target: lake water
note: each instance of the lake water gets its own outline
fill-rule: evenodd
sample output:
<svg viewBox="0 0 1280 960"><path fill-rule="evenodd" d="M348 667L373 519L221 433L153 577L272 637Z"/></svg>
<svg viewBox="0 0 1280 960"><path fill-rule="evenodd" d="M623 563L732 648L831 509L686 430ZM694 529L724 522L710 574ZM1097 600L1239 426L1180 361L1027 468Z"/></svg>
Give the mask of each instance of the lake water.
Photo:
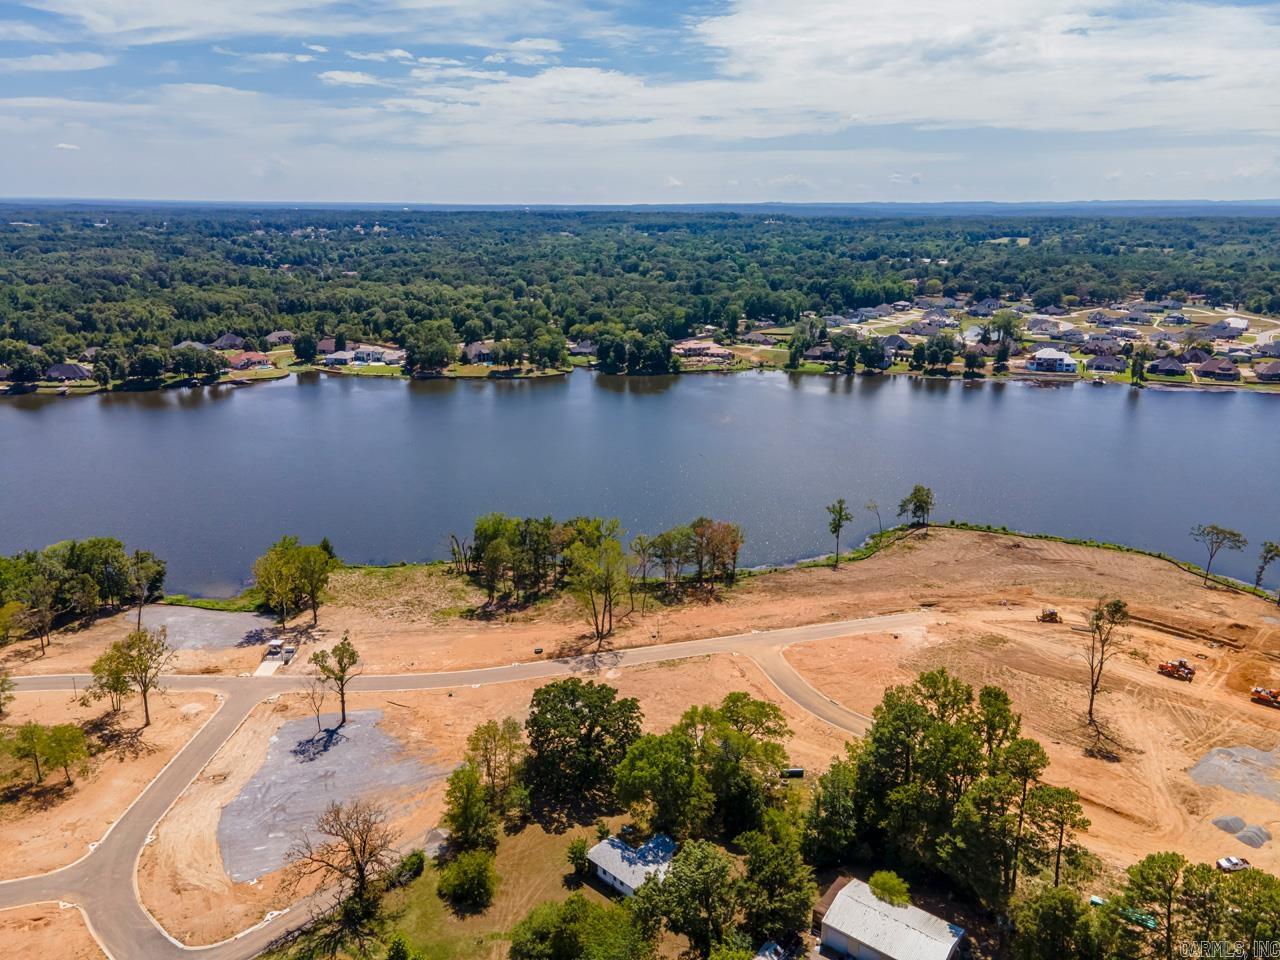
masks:
<svg viewBox="0 0 1280 960"><path fill-rule="evenodd" d="M1114 540L1203 561L1187 530L1198 521L1233 526L1252 540L1247 552L1220 556L1215 568L1250 580L1261 540L1280 540L1280 447L1275 428L1280 399L1245 393L1135 391L1118 386L938 382L908 378L814 377L777 372L617 379L579 371L566 378L517 382L399 381L314 375L254 386L78 398L12 398L0 401L0 553L38 547L60 539L108 534L157 551L169 561L169 590L227 596L241 586L255 557L284 532L312 542L326 535L348 560L377 563L447 557L449 532L465 533L480 513L617 515L629 532L653 532L703 514L736 521L745 529L744 564L781 563L831 550L824 505L843 495L857 516L843 543L854 544L877 525L861 505L875 497L890 523L898 500L917 481L935 488L938 520L953 517L1063 535Z"/></svg>

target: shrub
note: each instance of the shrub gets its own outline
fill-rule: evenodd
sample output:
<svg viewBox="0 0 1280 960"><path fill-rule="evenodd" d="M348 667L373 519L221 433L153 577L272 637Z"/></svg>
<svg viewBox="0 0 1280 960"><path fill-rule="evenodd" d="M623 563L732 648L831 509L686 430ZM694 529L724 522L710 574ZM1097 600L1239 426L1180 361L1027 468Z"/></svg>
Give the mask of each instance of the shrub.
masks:
<svg viewBox="0 0 1280 960"><path fill-rule="evenodd" d="M457 907L472 909L482 909L491 903L498 881L492 853L486 850L478 849L462 853L441 871L437 889L440 896Z"/></svg>
<svg viewBox="0 0 1280 960"><path fill-rule="evenodd" d="M415 849L403 857L399 863L388 872L386 880L387 889L394 889L405 886L420 876L423 872L425 865L425 853L419 849Z"/></svg>
<svg viewBox="0 0 1280 960"><path fill-rule="evenodd" d="M588 851L588 845L586 839L582 837L576 837L569 844L566 855L567 860L573 869L574 873L580 876L585 876L589 870Z"/></svg>

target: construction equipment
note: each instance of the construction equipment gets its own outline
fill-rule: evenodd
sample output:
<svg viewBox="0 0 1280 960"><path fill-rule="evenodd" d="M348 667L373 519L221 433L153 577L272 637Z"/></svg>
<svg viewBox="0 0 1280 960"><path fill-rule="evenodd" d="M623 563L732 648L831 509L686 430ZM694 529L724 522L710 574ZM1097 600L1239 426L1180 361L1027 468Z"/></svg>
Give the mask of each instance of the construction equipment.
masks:
<svg viewBox="0 0 1280 960"><path fill-rule="evenodd" d="M1158 672L1162 675L1184 682L1192 682L1196 674L1196 667L1192 665L1183 657L1176 660L1161 662L1158 666Z"/></svg>
<svg viewBox="0 0 1280 960"><path fill-rule="evenodd" d="M1280 708L1280 689L1270 689L1262 687L1254 687L1251 691L1251 699L1255 702L1271 707Z"/></svg>
<svg viewBox="0 0 1280 960"><path fill-rule="evenodd" d="M1060 624L1064 621L1056 609L1050 608L1044 608L1040 614L1036 618L1038 622Z"/></svg>

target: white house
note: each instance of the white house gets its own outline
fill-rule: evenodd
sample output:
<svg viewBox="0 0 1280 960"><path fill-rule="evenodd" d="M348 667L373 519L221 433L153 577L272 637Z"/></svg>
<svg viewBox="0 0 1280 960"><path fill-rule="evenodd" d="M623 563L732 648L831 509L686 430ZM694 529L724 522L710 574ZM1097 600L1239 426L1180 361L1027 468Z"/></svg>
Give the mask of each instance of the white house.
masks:
<svg viewBox="0 0 1280 960"><path fill-rule="evenodd" d="M618 837L610 837L592 847L588 852L588 858L599 880L626 896L632 896L650 876L656 876L660 880L664 878L675 852L676 843L669 836L658 834L638 848L633 848Z"/></svg>
<svg viewBox="0 0 1280 960"><path fill-rule="evenodd" d="M878 899L864 882L853 879L836 896L821 923L821 944L829 951L858 960L951 960L957 952L965 930L914 906L894 906Z"/></svg>
<svg viewBox="0 0 1280 960"><path fill-rule="evenodd" d="M1042 348L1034 353L1027 363L1028 369L1041 372L1077 372L1077 364L1070 354L1053 348Z"/></svg>

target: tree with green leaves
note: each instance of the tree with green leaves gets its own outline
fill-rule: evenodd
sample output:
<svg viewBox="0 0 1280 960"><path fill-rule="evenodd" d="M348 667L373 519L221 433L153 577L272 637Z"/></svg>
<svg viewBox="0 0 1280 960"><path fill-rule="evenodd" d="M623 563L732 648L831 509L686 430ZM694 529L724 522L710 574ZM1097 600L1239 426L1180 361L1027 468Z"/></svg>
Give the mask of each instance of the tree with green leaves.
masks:
<svg viewBox="0 0 1280 960"><path fill-rule="evenodd" d="M1178 944L1189 938L1191 932L1184 927L1183 878L1190 864L1183 855L1173 852L1153 853L1128 868L1119 895L1110 902L1110 916L1124 951L1121 956L1174 960Z"/></svg>
<svg viewBox="0 0 1280 960"><path fill-rule="evenodd" d="M144 710L144 727L150 725L149 694L158 687L161 674L172 663L174 652L167 642L167 631L165 626L153 631L139 629L132 631L120 644L119 655L121 668L142 699Z"/></svg>
<svg viewBox="0 0 1280 960"><path fill-rule="evenodd" d="M16 682L9 673L8 671L0 671L0 719L4 716L9 703L13 701L15 697Z"/></svg>
<svg viewBox="0 0 1280 960"><path fill-rule="evenodd" d="M130 594L137 607L137 616L135 629L142 630L142 609L148 600L161 593L166 573L166 564L150 551L135 549L129 558L128 575L128 585Z"/></svg>
<svg viewBox="0 0 1280 960"><path fill-rule="evenodd" d="M697 745L686 735L677 730L665 734L642 736L631 745L615 772L614 791L618 802L637 811L653 830L670 834L679 839L694 835L702 828L712 809L714 798L697 762Z"/></svg>
<svg viewBox="0 0 1280 960"><path fill-rule="evenodd" d="M833 555L833 569L838 568L840 556L840 538L842 530L852 519L852 515L847 508L845 498L839 498L834 502L826 507L829 517L828 531L835 537L835 551Z"/></svg>
<svg viewBox="0 0 1280 960"><path fill-rule="evenodd" d="M913 525L928 527L935 503L934 492L928 487L917 483L908 495L900 501L897 513L898 517L910 516Z"/></svg>
<svg viewBox="0 0 1280 960"><path fill-rule="evenodd" d="M441 870L437 884L437 890L440 896L458 908L469 911L481 910L491 903L498 885L498 875L495 868L493 853L486 849L472 849L462 853L453 859Z"/></svg>
<svg viewBox="0 0 1280 960"><path fill-rule="evenodd" d="M45 728L35 721L28 721L16 729L7 744L8 751L18 760L32 762L34 770L36 784L43 782L46 735Z"/></svg>
<svg viewBox="0 0 1280 960"><path fill-rule="evenodd" d="M68 784L72 784L71 766L83 764L89 757L88 746L84 731L79 725L71 723L53 725L45 730L41 747L45 761L50 767L62 767Z"/></svg>
<svg viewBox="0 0 1280 960"><path fill-rule="evenodd" d="M641 712L636 698L618 698L616 689L608 685L573 677L547 684L535 690L525 727L529 744L527 767L530 783L546 796L560 798L574 796L594 803L613 783L613 773L640 734Z"/></svg>
<svg viewBox="0 0 1280 960"><path fill-rule="evenodd" d="M1192 539L1204 546L1209 554L1204 573L1204 584L1208 585L1211 567L1216 556L1223 548L1237 552L1243 550L1249 542L1240 532L1214 524L1198 524L1191 529Z"/></svg>
<svg viewBox="0 0 1280 960"><path fill-rule="evenodd" d="M703 957L708 956L713 946L724 940L733 928L740 886L733 859L716 845L705 841L693 840L684 844L672 860L658 891L661 913L669 930L688 939L693 949Z"/></svg>
<svg viewBox="0 0 1280 960"><path fill-rule="evenodd" d="M299 546L295 551L294 562L299 591L311 609L313 627L317 622L321 595L327 586L332 572L338 564L329 553L320 545Z"/></svg>
<svg viewBox="0 0 1280 960"><path fill-rule="evenodd" d="M1099 951L1099 938L1091 908L1074 889L1056 886L1042 889L1018 902L1013 909L1013 933L1011 951L1015 960L1062 960L1069 957L1078 960L1102 960Z"/></svg>
<svg viewBox="0 0 1280 960"><path fill-rule="evenodd" d="M804 860L799 832L781 812L771 811L762 830L749 832L739 837L737 842L745 852L745 872L741 882L739 900L745 930L757 941L769 940L789 941L810 927L813 906L818 892L812 869Z"/></svg>
<svg viewBox="0 0 1280 960"><path fill-rule="evenodd" d="M498 838L498 821L490 804L480 772L475 763L468 761L456 768L449 777L446 792L446 805L443 821L450 831L450 843L462 850L496 847Z"/></svg>
<svg viewBox="0 0 1280 960"><path fill-rule="evenodd" d="M633 912L625 906L587 900L581 893L573 893L562 902L550 901L538 905L512 929L509 960L648 960L653 954L652 944L636 920Z"/></svg>
<svg viewBox="0 0 1280 960"><path fill-rule="evenodd" d="M349 632L344 632L343 637L331 650L318 650L311 655L309 662L316 670L322 681L334 690L339 699L340 707L340 727L345 725L347 719L346 704L346 693L348 684L360 674L355 669L359 661L359 653L349 639Z"/></svg>
<svg viewBox="0 0 1280 960"><path fill-rule="evenodd" d="M123 644L113 644L91 664L92 681L82 698L82 703L107 699L111 713L118 713L122 708L124 699L132 689L133 685L130 675L130 664Z"/></svg>
<svg viewBox="0 0 1280 960"><path fill-rule="evenodd" d="M887 870L878 870L873 873L868 881L868 885L875 896L884 902L897 907L902 907L911 904L909 884L893 871Z"/></svg>
<svg viewBox="0 0 1280 960"><path fill-rule="evenodd" d="M491 719L477 726L467 740L467 757L478 769L483 780L489 805L497 812L504 813L513 806L513 791L519 784L527 749L520 723L514 717L507 717L500 721Z"/></svg>
<svg viewBox="0 0 1280 960"><path fill-rule="evenodd" d="M1110 599L1100 598L1091 612L1088 623L1090 632L1089 646L1085 654L1090 671L1087 716L1089 725L1096 727L1095 704L1107 663L1120 652L1118 648L1123 638L1115 632L1130 621L1126 602L1117 598Z"/></svg>
<svg viewBox="0 0 1280 960"><path fill-rule="evenodd" d="M269 548L266 553L253 563L254 582L263 595L268 606L277 611L283 627L290 615L301 607L304 591L299 562L299 543L296 536L284 536Z"/></svg>
<svg viewBox="0 0 1280 960"><path fill-rule="evenodd" d="M859 838L859 805L857 793L858 776L857 771L858 748L855 742L846 743L846 757L834 759L827 770L819 777L806 815L805 832L805 846L807 857L817 865L824 867L850 861Z"/></svg>
<svg viewBox="0 0 1280 960"><path fill-rule="evenodd" d="M1040 847L1052 856L1055 888L1060 884L1063 853L1071 851L1075 834L1089 829L1090 822L1085 816L1077 793L1069 788L1039 784L1029 793L1027 801L1027 818L1039 840Z"/></svg>
<svg viewBox="0 0 1280 960"><path fill-rule="evenodd" d="M605 639L613 632L615 606L629 582L626 558L620 540L611 531L593 545L580 541L574 543L566 553L568 564L567 587L570 594L578 603L591 626L598 653ZM616 521L610 521L611 529L616 532Z"/></svg>
<svg viewBox="0 0 1280 960"><path fill-rule="evenodd" d="M49 645L54 622L62 611L58 606L58 598L56 585L49 577L39 574L29 578L22 586L21 601L24 607L23 624L25 629L39 638L41 656L45 654Z"/></svg>
<svg viewBox="0 0 1280 960"><path fill-rule="evenodd" d="M584 877L590 872L589 845L586 837L578 836L571 840L566 851L566 859L576 876Z"/></svg>

